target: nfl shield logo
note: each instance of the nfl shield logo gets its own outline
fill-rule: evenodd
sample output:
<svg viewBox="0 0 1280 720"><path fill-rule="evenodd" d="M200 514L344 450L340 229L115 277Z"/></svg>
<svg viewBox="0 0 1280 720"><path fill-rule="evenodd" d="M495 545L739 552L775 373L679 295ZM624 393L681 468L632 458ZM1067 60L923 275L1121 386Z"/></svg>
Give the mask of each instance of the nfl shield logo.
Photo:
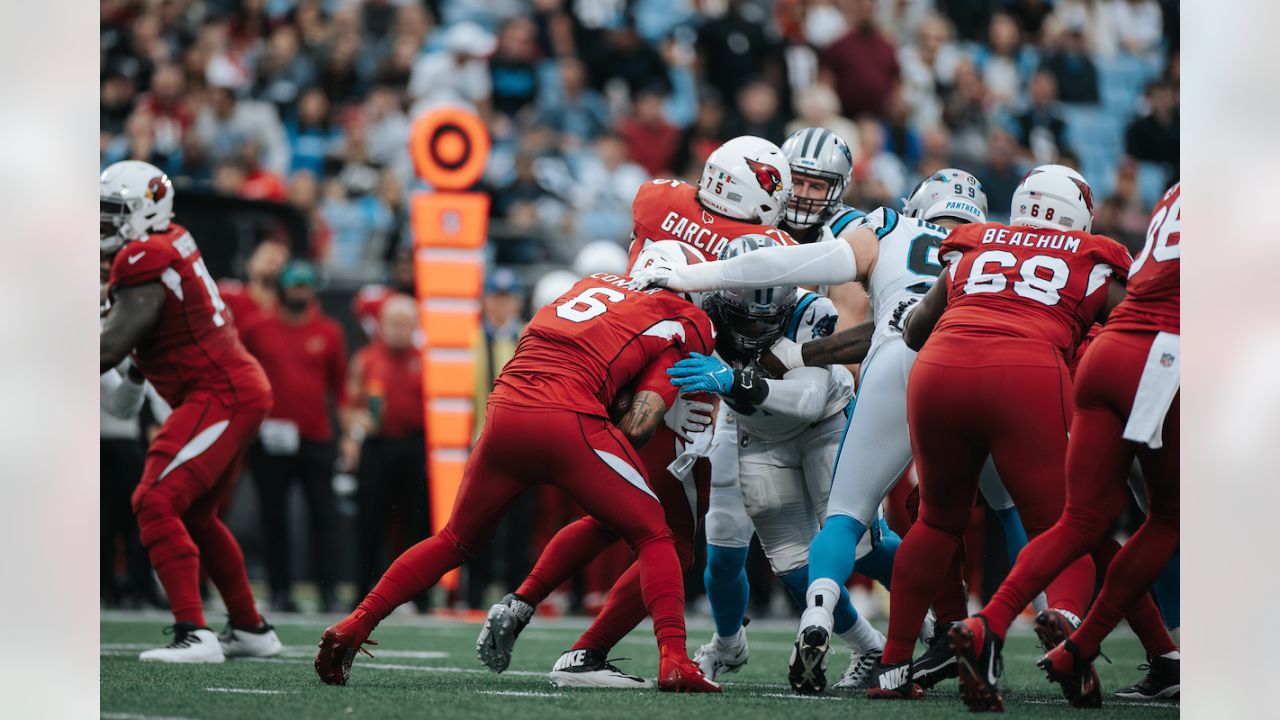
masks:
<svg viewBox="0 0 1280 720"><path fill-rule="evenodd" d="M1164 367L1170 367L1174 362L1175 358L1173 354L1169 353L1163 353L1160 360L1160 364Z"/></svg>

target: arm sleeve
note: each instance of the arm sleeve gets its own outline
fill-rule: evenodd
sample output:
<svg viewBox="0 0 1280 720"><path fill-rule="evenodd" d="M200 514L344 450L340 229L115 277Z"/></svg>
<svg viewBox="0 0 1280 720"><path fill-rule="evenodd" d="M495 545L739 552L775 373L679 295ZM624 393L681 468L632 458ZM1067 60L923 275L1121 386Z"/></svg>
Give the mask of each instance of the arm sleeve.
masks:
<svg viewBox="0 0 1280 720"><path fill-rule="evenodd" d="M117 368L100 375L100 401L102 409L113 416L122 419L129 419L137 416L141 409L145 395L146 383L136 384Z"/></svg>
<svg viewBox="0 0 1280 720"><path fill-rule="evenodd" d="M803 367L788 371L782 379L767 380L769 391L765 399L758 407L769 412L799 419L812 423L821 420L826 406L832 379L830 371L825 368Z"/></svg>
<svg viewBox="0 0 1280 720"><path fill-rule="evenodd" d="M647 390L658 394L663 400L668 409L673 406L677 396L678 390L670 381L665 371L683 358L684 354L675 345L667 348L646 366L641 372L635 384L635 392Z"/></svg>
<svg viewBox="0 0 1280 720"><path fill-rule="evenodd" d="M784 285L834 285L853 281L856 275L856 264L853 251L847 242L821 242L804 245L765 248L722 261L697 264L676 268L680 290L703 291L740 288L755 289Z"/></svg>

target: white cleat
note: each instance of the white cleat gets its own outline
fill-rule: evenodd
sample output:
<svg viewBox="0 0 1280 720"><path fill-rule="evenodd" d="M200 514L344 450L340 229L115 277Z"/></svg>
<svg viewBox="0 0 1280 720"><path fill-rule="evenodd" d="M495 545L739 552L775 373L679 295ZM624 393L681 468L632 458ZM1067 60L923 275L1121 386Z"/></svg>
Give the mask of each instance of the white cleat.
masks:
<svg viewBox="0 0 1280 720"><path fill-rule="evenodd" d="M549 674L549 679L552 685L559 688L649 689L653 684L644 678L623 672L609 662L603 652L590 648L566 651L562 654Z"/></svg>
<svg viewBox="0 0 1280 720"><path fill-rule="evenodd" d="M223 651L217 636L211 629L186 623L177 623L165 631L174 635L173 641L166 646L145 651L140 654L139 659L145 662L189 663L222 663L225 659Z"/></svg>
<svg viewBox="0 0 1280 720"><path fill-rule="evenodd" d="M516 639L525 626L529 623L534 613L534 607L511 594L502 597L500 602L491 607L476 643L477 656L483 664L496 674L506 670L510 663Z"/></svg>
<svg viewBox="0 0 1280 720"><path fill-rule="evenodd" d="M228 658L244 657L269 658L278 655L284 648L272 626L264 621L258 628L238 628L229 624L219 638L224 656Z"/></svg>
<svg viewBox="0 0 1280 720"><path fill-rule="evenodd" d="M882 650L873 650L861 655L854 655L848 668L841 678L832 688L839 690L860 692L866 690L873 685L876 668L882 656Z"/></svg>
<svg viewBox="0 0 1280 720"><path fill-rule="evenodd" d="M738 672L740 668L748 662L749 651L744 628L740 630L735 642L731 640L729 642L717 635L713 635L712 641L700 647L693 659L699 666L704 676L714 681L724 674Z"/></svg>

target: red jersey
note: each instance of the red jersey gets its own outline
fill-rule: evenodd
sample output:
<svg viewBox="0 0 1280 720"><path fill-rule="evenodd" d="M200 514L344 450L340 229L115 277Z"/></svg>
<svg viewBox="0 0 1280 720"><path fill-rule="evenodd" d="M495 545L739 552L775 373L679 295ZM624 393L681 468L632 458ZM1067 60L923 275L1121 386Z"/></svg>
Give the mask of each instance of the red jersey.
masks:
<svg viewBox="0 0 1280 720"><path fill-rule="evenodd" d="M358 351L352 361L358 372L361 400L375 417L374 436L384 438L404 438L422 434L424 426L424 410L423 406L421 352L415 348L399 351L392 350L379 339L375 339Z"/></svg>
<svg viewBox="0 0 1280 720"><path fill-rule="evenodd" d="M487 402L491 404L531 408L555 408L608 418L607 410L618 391L640 377L659 358L672 362L693 351L710 354L715 346L714 330L707 314L675 294L661 290L634 291L625 287L627 278L607 273L597 273L579 281L561 297L539 310L527 327L511 360L505 365Z"/></svg>
<svg viewBox="0 0 1280 720"><path fill-rule="evenodd" d="M640 252L651 242L666 240L677 240L695 249L705 261L717 261L729 241L746 234L766 234L786 245L796 244L789 234L775 227L726 217L703 207L697 200L697 187L681 181L672 179L658 179L642 185L633 202L633 231L628 262L628 270L633 265Z"/></svg>
<svg viewBox="0 0 1280 720"><path fill-rule="evenodd" d="M257 303L248 292L248 286L238 280L225 278L217 281L217 287L226 307L230 312L235 325L240 332L242 338L245 329L254 324L264 316L272 312L272 308L265 308Z"/></svg>
<svg viewBox="0 0 1280 720"><path fill-rule="evenodd" d="M278 313L265 316L256 323L246 328L243 334L245 346L261 363L274 388L275 402L267 417L296 423L300 439L316 442L326 442L332 439L333 433L329 415L329 399L339 405L345 402L347 359L344 335L341 326L334 320L313 307L300 325L284 321Z"/></svg>
<svg viewBox="0 0 1280 720"><path fill-rule="evenodd" d="M244 348L213 280L190 233L178 224L171 224L167 230L127 244L115 255L110 269L109 286L113 295L118 288L160 281L167 290L166 299L154 328L136 347L133 353L137 366L168 404L176 408L191 394L199 392L213 393L233 408L261 408L271 405L271 388L261 366Z"/></svg>
<svg viewBox="0 0 1280 720"><path fill-rule="evenodd" d="M938 256L949 265L950 282L948 304L934 332L962 335L1019 337L1044 340L1056 347L1069 358L1105 305L1109 278L1126 278L1131 259L1126 248L1108 237L1082 232L989 223L958 226L941 244Z"/></svg>
<svg viewBox="0 0 1280 720"><path fill-rule="evenodd" d="M1169 189L1155 208L1147 233L1145 245L1131 266L1126 298L1113 310L1105 326L1105 330L1131 330L1180 334L1180 182Z"/></svg>
<svg viewBox="0 0 1280 720"><path fill-rule="evenodd" d="M352 300L352 312L367 337L371 339L377 337L381 310L385 301L397 293L396 289L380 284L369 284L361 287Z"/></svg>

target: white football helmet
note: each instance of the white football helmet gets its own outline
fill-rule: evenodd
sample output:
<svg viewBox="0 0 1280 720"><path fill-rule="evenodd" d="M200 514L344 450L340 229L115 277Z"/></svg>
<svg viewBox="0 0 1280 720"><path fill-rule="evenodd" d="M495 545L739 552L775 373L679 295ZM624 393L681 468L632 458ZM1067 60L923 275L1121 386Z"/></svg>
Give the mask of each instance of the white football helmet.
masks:
<svg viewBox="0 0 1280 720"><path fill-rule="evenodd" d="M907 198L902 199L903 214L920 220L931 221L946 217L969 223L986 223L987 199L981 184L972 174L953 168L944 168L921 181Z"/></svg>
<svg viewBox="0 0 1280 720"><path fill-rule="evenodd" d="M780 149L768 140L753 136L740 136L725 143L711 153L706 162L697 196L704 206L727 217L776 226L788 204L792 187L790 167Z"/></svg>
<svg viewBox="0 0 1280 720"><path fill-rule="evenodd" d="M702 262L702 256L691 247L682 242L673 240L663 240L648 243L637 256L634 263L628 270L628 274L632 274L637 270L645 268L655 264L667 267L680 267ZM678 293L683 296L697 307L702 308L705 300L705 293L697 292Z"/></svg>
<svg viewBox="0 0 1280 720"><path fill-rule="evenodd" d="M1013 193L1010 214L1012 224L1091 232L1094 208L1092 191L1084 177L1069 167L1053 164L1037 166L1024 176Z"/></svg>
<svg viewBox="0 0 1280 720"><path fill-rule="evenodd" d="M541 276L535 284L532 293L531 302L535 311L552 302L564 294L581 278L568 270L556 269L548 272Z"/></svg>
<svg viewBox="0 0 1280 720"><path fill-rule="evenodd" d="M798 175L810 176L827 181L829 185L826 198L804 198L797 196L790 198L785 213L785 218L788 224L797 228L807 228L827 221L839 207L851 180L853 164L851 152L846 142L833 131L819 127L807 127L792 133L784 142L781 149L790 166L793 178Z"/></svg>
<svg viewBox="0 0 1280 720"><path fill-rule="evenodd" d="M174 190L171 181L162 170L146 162L129 160L115 163L104 170L100 178L100 250L105 253L114 253L126 243L140 238L152 232L167 229L173 214Z"/></svg>
<svg viewBox="0 0 1280 720"><path fill-rule="evenodd" d="M604 272L622 275L626 272L628 260L628 252L618 244L609 240L598 240L587 244L579 250L573 261L573 271L580 276L587 276L595 273Z"/></svg>

